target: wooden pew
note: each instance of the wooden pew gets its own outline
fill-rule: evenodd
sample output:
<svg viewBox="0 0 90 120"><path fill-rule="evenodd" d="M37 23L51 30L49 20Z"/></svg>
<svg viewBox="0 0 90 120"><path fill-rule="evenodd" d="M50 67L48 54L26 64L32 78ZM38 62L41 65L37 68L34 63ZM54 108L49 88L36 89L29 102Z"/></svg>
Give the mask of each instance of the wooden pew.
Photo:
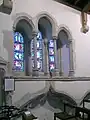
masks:
<svg viewBox="0 0 90 120"><path fill-rule="evenodd" d="M90 110L86 108L82 107L78 107L67 103L64 103L64 111L59 113L54 113L54 120L56 120L56 118L63 120L68 120L73 118L77 119L80 118L82 120L90 120ZM75 115L69 115L66 110L66 107L70 107L72 110L74 107L75 111ZM80 113L81 111L84 115L84 113L87 114L87 119L84 119L84 116L82 119Z"/></svg>
<svg viewBox="0 0 90 120"><path fill-rule="evenodd" d="M61 120L68 120L74 118L78 119L77 118L76 115L69 115L66 110L67 106L68 107L72 109L75 109L76 107L76 106L66 103L64 103L64 111L63 112L55 113L54 114L54 120L56 120L56 118L60 119ZM77 115L78 115L78 114L77 113Z"/></svg>

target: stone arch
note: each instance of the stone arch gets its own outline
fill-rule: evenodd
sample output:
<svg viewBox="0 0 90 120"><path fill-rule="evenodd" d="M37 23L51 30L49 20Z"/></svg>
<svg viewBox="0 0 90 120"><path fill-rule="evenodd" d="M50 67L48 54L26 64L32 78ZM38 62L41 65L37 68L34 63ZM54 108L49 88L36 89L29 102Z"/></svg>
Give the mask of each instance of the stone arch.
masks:
<svg viewBox="0 0 90 120"><path fill-rule="evenodd" d="M80 101L80 104L78 105L82 105L83 104L83 100L87 100L90 99L90 90L89 90L85 92Z"/></svg>
<svg viewBox="0 0 90 120"><path fill-rule="evenodd" d="M69 64L69 72L68 76L73 76L74 74L74 56L73 52L74 54L73 49L73 40L72 33L68 27L68 26L61 24L63 25L60 25L57 31L57 39L59 34L61 31L67 32L66 33L68 38L67 45L68 49L69 47L69 61L70 59Z"/></svg>
<svg viewBox="0 0 90 120"><path fill-rule="evenodd" d="M35 26L32 20L32 17L26 13L17 13L14 19L13 30L15 30L18 22L21 20L25 20L30 24L28 25L32 25L31 26L34 31L35 27Z"/></svg>
<svg viewBox="0 0 90 120"><path fill-rule="evenodd" d="M52 26L52 36L56 36L57 23L55 18L50 15L50 14L46 12L43 12L39 13L36 17L36 25L38 30L38 23L40 19L40 18L45 17L49 20Z"/></svg>
<svg viewBox="0 0 90 120"><path fill-rule="evenodd" d="M29 67L30 62L28 61L32 59L30 57L31 53L30 55L31 50L30 52L31 49L29 44L31 44L32 34L33 30L34 32L35 26L32 20L32 17L25 13L17 13L15 16L14 20L13 29L14 33L16 31L22 33L24 37L24 42L25 42L24 46L25 46L23 51L25 51L23 53L25 57L23 59L24 68L24 72L20 73L22 72L18 73L20 72L17 73L20 74L27 75L27 76L31 74L32 70L31 71L32 67L32 66ZM14 73L16 74L15 71Z"/></svg>
<svg viewBox="0 0 90 120"><path fill-rule="evenodd" d="M57 35L58 37L59 32L63 30L67 33L68 39L69 41L73 40L72 35L72 33L68 27L69 26L64 25L60 25L58 28Z"/></svg>

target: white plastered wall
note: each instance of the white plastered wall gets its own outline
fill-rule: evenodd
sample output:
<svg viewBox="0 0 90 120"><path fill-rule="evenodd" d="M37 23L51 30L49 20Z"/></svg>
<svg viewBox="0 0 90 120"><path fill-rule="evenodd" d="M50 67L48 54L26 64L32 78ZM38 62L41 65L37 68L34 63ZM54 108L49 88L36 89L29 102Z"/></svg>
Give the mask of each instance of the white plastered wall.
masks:
<svg viewBox="0 0 90 120"><path fill-rule="evenodd" d="M68 27L72 33L73 40L74 56L74 62L75 72L75 76L90 76L90 58L89 51L90 53L90 48L89 46L90 42L89 37L90 39L90 34L89 32L86 34L81 33L80 28L81 28L80 13L77 11L71 8L69 8L56 2L52 0L38 0L38 2L37 2L34 0L24 0L26 1L19 0L15 0L12 2L14 2L13 6L13 10L10 16L2 13L0 13L0 53L3 58L8 61L8 52L6 48L3 48L3 31L5 30L12 31L12 27L14 22L16 13L23 13L23 12L28 14L29 15L33 18L33 21L35 21L37 15L41 13L45 13L45 12L50 14L55 20L56 18L57 24L58 26L63 25ZM90 23L90 20L87 22Z"/></svg>
<svg viewBox="0 0 90 120"><path fill-rule="evenodd" d="M45 12L49 14L56 20L57 24L57 28L60 26L68 26L65 28L69 28L71 32L73 39L73 44L74 58L75 76L90 76L90 32L89 32L86 34L81 33L80 28L81 30L80 12L77 11L71 8L69 8L56 2L52 0L37 0L39 1L33 0L15 0L12 2L14 2L13 6L13 10L10 16L2 13L0 13L0 54L4 59L8 61L9 60L8 56L8 52L6 48L3 47L3 32L4 30L11 31L13 30L13 26L16 15L16 13L26 13L30 16L31 16L34 23L35 23L36 17L37 16L41 13L45 13ZM16 92L14 98L14 102L20 99L23 95L22 90L20 92L21 87L18 86L20 85L25 86L26 90L26 93L24 88L25 95L28 91L32 93L35 92L34 89L35 88L31 89L27 89L33 85L31 83L31 86L28 86L28 82L25 83L24 81L22 84L22 82L18 84L18 81L16 84ZM57 81L56 83L56 87L58 90L60 86L63 86L60 83L59 85ZM43 83L37 83L44 87L45 86L45 82L41 82ZM89 88L88 83L85 83L86 89ZM75 89L77 89L77 85L78 83L72 85L75 85ZM75 95L79 96L80 93L77 94L78 90L75 94ZM90 21L90 19L88 22L89 25ZM37 90L35 89L37 92L38 88L37 87ZM19 90L19 94L16 93L18 93ZM68 87L67 89L69 90ZM6 38L5 40L7 40ZM30 82L32 83L34 82ZM82 92L82 90L80 91ZM82 88L83 90L83 87ZM29 91L30 90L32 91ZM17 97L16 95L17 94Z"/></svg>

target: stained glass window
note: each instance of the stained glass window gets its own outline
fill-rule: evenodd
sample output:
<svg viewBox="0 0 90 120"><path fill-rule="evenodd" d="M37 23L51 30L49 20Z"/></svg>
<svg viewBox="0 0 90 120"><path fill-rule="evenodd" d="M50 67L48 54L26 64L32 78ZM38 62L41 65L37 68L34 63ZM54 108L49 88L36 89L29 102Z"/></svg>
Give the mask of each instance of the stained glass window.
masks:
<svg viewBox="0 0 90 120"><path fill-rule="evenodd" d="M53 40L49 40L49 67L50 71L54 71L55 67L55 63L54 50L54 41Z"/></svg>
<svg viewBox="0 0 90 120"><path fill-rule="evenodd" d="M42 39L42 35L40 31L37 36L37 69L38 67L39 71L43 71L43 66L42 68L43 64L43 46L42 41L43 43ZM54 50L54 41L53 40L49 40L48 44L49 42L48 46L49 44L48 48L49 52L49 69L50 71L54 71L55 67L55 60L54 53L55 55ZM34 67L34 42L32 39L31 45L31 49L32 61L32 67Z"/></svg>
<svg viewBox="0 0 90 120"><path fill-rule="evenodd" d="M14 35L14 70L19 71L23 71L24 69L24 41L23 37L19 32L15 32Z"/></svg>
<svg viewBox="0 0 90 120"><path fill-rule="evenodd" d="M37 36L37 69L38 67L39 71L42 71L43 70L42 66L43 62L43 57L42 44L42 35L40 31ZM32 67L34 67L34 41L32 40L31 44L31 48L32 62Z"/></svg>

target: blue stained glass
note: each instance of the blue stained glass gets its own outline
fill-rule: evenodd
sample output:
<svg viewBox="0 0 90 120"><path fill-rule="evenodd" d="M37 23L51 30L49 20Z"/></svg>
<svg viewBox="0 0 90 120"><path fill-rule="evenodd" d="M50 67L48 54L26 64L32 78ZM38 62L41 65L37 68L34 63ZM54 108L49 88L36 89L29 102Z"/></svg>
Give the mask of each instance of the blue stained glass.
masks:
<svg viewBox="0 0 90 120"><path fill-rule="evenodd" d="M14 42L19 43L24 43L24 40L22 35L18 32L17 31L14 35Z"/></svg>
<svg viewBox="0 0 90 120"><path fill-rule="evenodd" d="M14 52L14 59L17 60L22 60L23 62L23 54L22 53Z"/></svg>
<svg viewBox="0 0 90 120"><path fill-rule="evenodd" d="M50 56L50 62L54 62L54 56Z"/></svg>
<svg viewBox="0 0 90 120"><path fill-rule="evenodd" d="M15 43L14 46L14 51L18 51L23 52L24 46L23 44L19 44Z"/></svg>
<svg viewBox="0 0 90 120"><path fill-rule="evenodd" d="M38 32L37 39L42 40L42 36L41 32Z"/></svg>
<svg viewBox="0 0 90 120"><path fill-rule="evenodd" d="M54 47L54 42L55 41L51 40L49 42L49 47Z"/></svg>
<svg viewBox="0 0 90 120"><path fill-rule="evenodd" d="M37 67L41 72L42 70L42 57L43 59L42 50L42 35L40 31L37 36ZM34 46L34 41L32 39L31 44L31 48L32 62L32 67L34 67L34 50L33 52Z"/></svg>
<svg viewBox="0 0 90 120"><path fill-rule="evenodd" d="M34 57L34 51L32 51L31 54L32 57Z"/></svg>
<svg viewBox="0 0 90 120"><path fill-rule="evenodd" d="M24 41L23 37L19 32L15 32L14 35L14 70L19 71L23 71L24 69Z"/></svg>
<svg viewBox="0 0 90 120"><path fill-rule="evenodd" d="M21 61L15 61L14 59L14 70L18 71L19 70L20 71L24 69L24 63Z"/></svg>
<svg viewBox="0 0 90 120"><path fill-rule="evenodd" d="M40 44L38 40L37 43L37 48L40 48Z"/></svg>
<svg viewBox="0 0 90 120"><path fill-rule="evenodd" d="M54 41L53 40L49 40L49 65L50 71L53 71L55 68L55 64L54 51Z"/></svg>
<svg viewBox="0 0 90 120"><path fill-rule="evenodd" d="M54 55L54 49L53 48L49 48L49 55Z"/></svg>
<svg viewBox="0 0 90 120"><path fill-rule="evenodd" d="M50 64L50 71L53 71L55 69L55 65L54 64Z"/></svg>

